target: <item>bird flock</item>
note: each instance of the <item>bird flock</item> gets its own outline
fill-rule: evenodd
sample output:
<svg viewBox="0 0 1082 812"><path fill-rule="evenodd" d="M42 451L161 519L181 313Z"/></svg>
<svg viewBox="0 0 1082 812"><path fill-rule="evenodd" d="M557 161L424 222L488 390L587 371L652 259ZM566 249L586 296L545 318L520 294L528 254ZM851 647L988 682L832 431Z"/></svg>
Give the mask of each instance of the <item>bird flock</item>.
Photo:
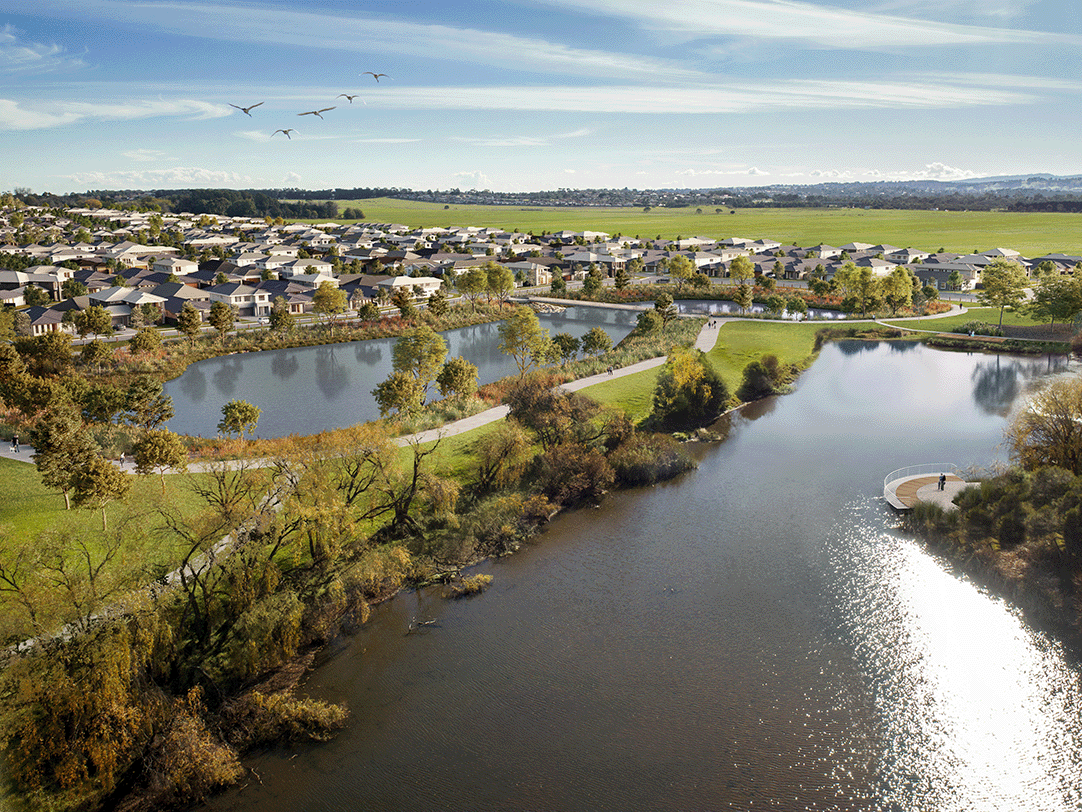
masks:
<svg viewBox="0 0 1082 812"><path fill-rule="evenodd" d="M337 105L298 113L297 116L315 116L323 120L323 113L336 109ZM250 117L253 117L251 111L265 103L261 101L246 107L230 103L229 106L239 110ZM271 137L281 132L289 140L291 140L291 134L298 131L294 128L280 128L271 133ZM366 70L359 75L371 75L378 84L380 77L392 78L384 73L378 73ZM353 94L341 93L336 98L346 98L351 105L354 99L358 98L360 94ZM366 104L363 98L362 103Z"/></svg>

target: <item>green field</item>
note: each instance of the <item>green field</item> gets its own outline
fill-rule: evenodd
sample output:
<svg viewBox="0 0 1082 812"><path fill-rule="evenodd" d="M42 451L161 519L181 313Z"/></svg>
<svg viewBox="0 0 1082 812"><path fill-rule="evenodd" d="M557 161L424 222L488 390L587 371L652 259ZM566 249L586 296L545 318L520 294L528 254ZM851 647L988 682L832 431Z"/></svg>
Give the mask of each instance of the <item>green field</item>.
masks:
<svg viewBox="0 0 1082 812"><path fill-rule="evenodd" d="M1000 313L999 308L993 307L968 307L966 313L948 317L924 320L919 322L909 321L892 321L884 319L883 323L901 328L948 331L955 327L974 321L980 321L994 325L999 323ZM1045 321L1039 322L1023 313L1008 310L1003 313L1003 326L1031 326L1049 323Z"/></svg>
<svg viewBox="0 0 1082 812"><path fill-rule="evenodd" d="M645 238L674 238L678 236L770 238L785 244L808 246L823 243L838 246L851 242L882 243L933 251L941 248L958 254L998 247L1013 248L1030 257L1052 252L1082 254L1082 214L836 209L738 209L735 214L706 207L700 216L694 208L652 208L648 213L639 208L580 207L539 209L531 207L450 205L378 198L358 201L338 201L339 207L361 207L368 222L398 223L413 227L481 226L526 231L590 230Z"/></svg>

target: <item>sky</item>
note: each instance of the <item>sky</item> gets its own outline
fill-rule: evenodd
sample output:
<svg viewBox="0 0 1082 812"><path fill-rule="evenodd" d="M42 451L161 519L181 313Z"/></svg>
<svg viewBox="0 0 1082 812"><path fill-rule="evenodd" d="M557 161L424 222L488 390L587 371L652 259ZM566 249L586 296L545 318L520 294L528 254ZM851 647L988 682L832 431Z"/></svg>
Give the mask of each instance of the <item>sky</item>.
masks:
<svg viewBox="0 0 1082 812"><path fill-rule="evenodd" d="M0 191L77 192L106 189L404 187L418 190L459 188L510 192L570 188L695 188L930 178L945 180L1034 173L1082 174L1082 2L1076 0L714 0L306 0L0 0Z"/></svg>

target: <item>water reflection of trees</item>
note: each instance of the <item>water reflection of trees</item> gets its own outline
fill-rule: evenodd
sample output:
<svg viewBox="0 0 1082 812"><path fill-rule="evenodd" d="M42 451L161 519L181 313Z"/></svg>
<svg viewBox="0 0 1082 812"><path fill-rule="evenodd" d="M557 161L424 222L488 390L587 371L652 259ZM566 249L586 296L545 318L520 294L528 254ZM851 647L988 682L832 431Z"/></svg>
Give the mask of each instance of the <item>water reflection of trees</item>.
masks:
<svg viewBox="0 0 1082 812"><path fill-rule="evenodd" d="M914 341L895 341L887 342L891 352L898 353L906 353L911 351L918 346L921 346L920 342Z"/></svg>
<svg viewBox="0 0 1082 812"><path fill-rule="evenodd" d="M840 352L846 356L854 356L864 352L872 351L878 348L881 342L877 341L849 340L842 340L834 342Z"/></svg>
<svg viewBox="0 0 1082 812"><path fill-rule="evenodd" d="M349 377L348 370L337 360L334 345L326 345L318 348L316 355L315 376L317 386L328 401L336 399L349 385Z"/></svg>
<svg viewBox="0 0 1082 812"><path fill-rule="evenodd" d="M232 396L235 391L237 382L244 365L238 356L231 356L221 359L217 369L212 376L215 387L219 395Z"/></svg>
<svg viewBox="0 0 1082 812"><path fill-rule="evenodd" d="M1019 392L1020 363L1013 360L1004 361L998 354L994 359L980 362L974 367L971 377L974 384L973 391L974 402L984 412L992 415L1005 416L1009 413L1011 405Z"/></svg>
<svg viewBox="0 0 1082 812"><path fill-rule="evenodd" d="M354 354L357 361L362 364L372 367L376 366L383 359L383 342L371 341L359 341L354 344Z"/></svg>
<svg viewBox="0 0 1082 812"><path fill-rule="evenodd" d="M299 363L295 354L284 352L279 352L274 355L271 364L271 371L280 380L285 381L292 377L299 369Z"/></svg>
<svg viewBox="0 0 1082 812"><path fill-rule="evenodd" d="M180 378L178 384L180 391L184 393L193 403L200 403L205 399L207 388L207 379L201 368L197 366L192 366Z"/></svg>

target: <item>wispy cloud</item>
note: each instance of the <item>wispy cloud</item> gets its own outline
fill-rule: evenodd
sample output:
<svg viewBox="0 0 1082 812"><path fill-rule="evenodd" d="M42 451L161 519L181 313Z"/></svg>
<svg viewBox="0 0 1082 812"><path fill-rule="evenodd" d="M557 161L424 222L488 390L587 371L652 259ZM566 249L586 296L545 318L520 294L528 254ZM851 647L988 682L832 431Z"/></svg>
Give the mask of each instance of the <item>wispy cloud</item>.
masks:
<svg viewBox="0 0 1082 812"><path fill-rule="evenodd" d="M708 37L740 37L762 40L802 41L822 47L856 50L902 51L916 47L957 47L966 45L1078 43L1079 37L1051 32L1040 32L945 22L927 18L860 11L796 0L671 0L665 3L644 3L639 0L546 0L549 4L630 21L648 32L658 30L699 40Z"/></svg>
<svg viewBox="0 0 1082 812"><path fill-rule="evenodd" d="M75 68L84 66L82 60L68 54L59 45L48 45L25 40L19 31L7 23L0 27L0 72L8 73L32 71L37 72L53 71L59 68Z"/></svg>
<svg viewBox="0 0 1082 812"><path fill-rule="evenodd" d="M954 85L946 82L781 80L776 82L701 85L681 88L634 86L456 87L402 87L393 95L381 100L382 105L394 109L555 111L593 113L737 114L818 109L931 109L984 106L1020 105L1035 101L1035 95L1005 88L985 87L977 94L971 85ZM524 145L535 136L494 138L494 145Z"/></svg>
<svg viewBox="0 0 1082 812"><path fill-rule="evenodd" d="M123 156L138 162L145 162L156 161L166 159L166 153L159 150L145 149L137 149L122 153Z"/></svg>
<svg viewBox="0 0 1082 812"><path fill-rule="evenodd" d="M175 167L166 169L101 172L82 172L61 176L74 183L96 188L122 188L168 186L176 184L209 185L223 186L252 180L235 172L192 167Z"/></svg>
<svg viewBox="0 0 1082 812"><path fill-rule="evenodd" d="M541 39L487 30L441 24L423 24L358 13L343 14L326 12L288 10L278 6L212 4L197 2L122 2L118 0L88 0L61 11L65 15L82 15L136 23L151 32L168 32L217 40L330 49L359 54L370 60L381 54L429 58L436 54L441 58L506 69L558 75L581 75L627 79L650 76L656 79L684 80L703 75L675 61L573 47Z"/></svg>
<svg viewBox="0 0 1082 812"><path fill-rule="evenodd" d="M454 140L462 141L484 147L539 147L551 146L553 143L569 139L583 137L590 134L591 130L583 128L573 132L544 135L522 135L478 138L474 137L455 137Z"/></svg>
<svg viewBox="0 0 1082 812"><path fill-rule="evenodd" d="M171 100L155 99L121 103L54 102L26 103L10 99L0 99L0 130L31 130L64 126L90 120L113 121L142 119L158 117L182 117L190 119L206 119L229 115L229 107L202 101L181 99Z"/></svg>

